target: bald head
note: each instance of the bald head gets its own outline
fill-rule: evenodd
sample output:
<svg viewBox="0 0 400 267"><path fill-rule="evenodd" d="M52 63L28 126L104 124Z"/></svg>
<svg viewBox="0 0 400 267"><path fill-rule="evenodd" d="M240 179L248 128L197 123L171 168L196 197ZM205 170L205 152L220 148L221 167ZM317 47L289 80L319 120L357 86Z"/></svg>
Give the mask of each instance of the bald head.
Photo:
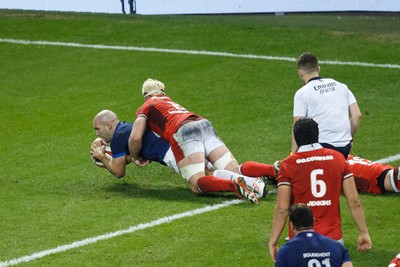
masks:
<svg viewBox="0 0 400 267"><path fill-rule="evenodd" d="M109 110L103 110L96 114L96 115L93 120L93 127L95 131L97 136L101 138L106 142L109 143L114 133L116 126L119 122L117 115L113 112Z"/></svg>
<svg viewBox="0 0 400 267"><path fill-rule="evenodd" d="M97 120L102 124L106 124L118 119L116 114L113 111L109 110L102 110L94 117L94 121Z"/></svg>

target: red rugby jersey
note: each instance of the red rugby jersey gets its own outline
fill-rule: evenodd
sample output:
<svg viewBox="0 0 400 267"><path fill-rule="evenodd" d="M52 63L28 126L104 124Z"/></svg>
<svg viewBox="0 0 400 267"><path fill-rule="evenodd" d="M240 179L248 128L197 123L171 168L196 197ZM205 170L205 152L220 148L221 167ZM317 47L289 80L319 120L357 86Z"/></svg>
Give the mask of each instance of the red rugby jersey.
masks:
<svg viewBox="0 0 400 267"><path fill-rule="evenodd" d="M292 194L292 204L300 203L304 203L311 207L315 219L314 226L315 231L336 240L342 239L340 208L339 203L343 180L353 176L345 159L339 152L330 149L322 148L319 144L315 144L301 147L298 152L290 156L281 162L278 180L278 186L285 185L291 186Z"/></svg>
<svg viewBox="0 0 400 267"><path fill-rule="evenodd" d="M388 169L392 169L392 166L386 164L382 164L358 157L351 155L349 155L348 159L349 167L352 172L354 176L357 189L359 192L381 194L384 192L377 186L377 179L384 171Z"/></svg>
<svg viewBox="0 0 400 267"><path fill-rule="evenodd" d="M147 126L152 130L163 137L166 141L172 141L174 133L178 130L180 126L183 121L190 117L198 117L197 115L185 109L185 108L174 102L167 96L163 95L156 95L145 101L145 103L137 110L136 117L143 116L147 118Z"/></svg>

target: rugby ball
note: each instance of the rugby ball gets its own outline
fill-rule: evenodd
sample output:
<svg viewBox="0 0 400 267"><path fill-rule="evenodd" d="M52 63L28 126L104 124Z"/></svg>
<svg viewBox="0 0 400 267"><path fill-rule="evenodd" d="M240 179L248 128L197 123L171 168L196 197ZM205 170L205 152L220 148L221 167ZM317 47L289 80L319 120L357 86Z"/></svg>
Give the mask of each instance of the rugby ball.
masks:
<svg viewBox="0 0 400 267"><path fill-rule="evenodd" d="M92 155L91 154L91 159L94 164L99 167L105 167L103 162L102 162L96 158ZM105 157L107 157L111 162L112 158L112 154L111 150L109 146L105 146Z"/></svg>

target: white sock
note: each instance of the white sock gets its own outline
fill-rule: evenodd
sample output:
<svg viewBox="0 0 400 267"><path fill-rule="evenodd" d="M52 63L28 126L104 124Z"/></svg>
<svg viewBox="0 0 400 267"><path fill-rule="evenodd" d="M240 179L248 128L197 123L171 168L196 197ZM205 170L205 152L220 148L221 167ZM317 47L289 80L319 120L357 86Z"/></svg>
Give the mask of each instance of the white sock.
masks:
<svg viewBox="0 0 400 267"><path fill-rule="evenodd" d="M399 172L398 174L399 168L396 172L395 169L393 169L389 171L389 176L390 182L394 192L399 193L399 188L397 186L399 182L400 178L399 180L400 173ZM394 177L397 176L394 174L397 174L398 177Z"/></svg>
<svg viewBox="0 0 400 267"><path fill-rule="evenodd" d="M253 184L258 178L250 177L242 175L226 170L215 170L213 174L213 176L220 178L229 180L233 180L240 176L244 178L246 182L246 184L252 186Z"/></svg>

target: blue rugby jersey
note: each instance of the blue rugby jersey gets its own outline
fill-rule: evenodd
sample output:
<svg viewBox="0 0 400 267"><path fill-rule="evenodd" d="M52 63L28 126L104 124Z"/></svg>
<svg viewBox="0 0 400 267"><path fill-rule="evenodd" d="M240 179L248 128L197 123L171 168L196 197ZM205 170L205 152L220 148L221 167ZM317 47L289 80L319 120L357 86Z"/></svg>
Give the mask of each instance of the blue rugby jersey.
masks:
<svg viewBox="0 0 400 267"><path fill-rule="evenodd" d="M339 242L319 234L313 231L305 231L298 234L280 248L278 252L275 266L283 267L297 267L320 266L340 267L344 263L350 261L348 250L341 244Z"/></svg>
<svg viewBox="0 0 400 267"><path fill-rule="evenodd" d="M149 160L153 161L158 162L165 165L163 161L165 155L170 147L169 143L157 135L152 131L150 129L146 129L142 139L142 147L139 155L143 158ZM132 129L133 123L129 122L121 122L117 125L113 136L110 142L110 147L114 158L116 158L130 154L128 146L129 137Z"/></svg>

